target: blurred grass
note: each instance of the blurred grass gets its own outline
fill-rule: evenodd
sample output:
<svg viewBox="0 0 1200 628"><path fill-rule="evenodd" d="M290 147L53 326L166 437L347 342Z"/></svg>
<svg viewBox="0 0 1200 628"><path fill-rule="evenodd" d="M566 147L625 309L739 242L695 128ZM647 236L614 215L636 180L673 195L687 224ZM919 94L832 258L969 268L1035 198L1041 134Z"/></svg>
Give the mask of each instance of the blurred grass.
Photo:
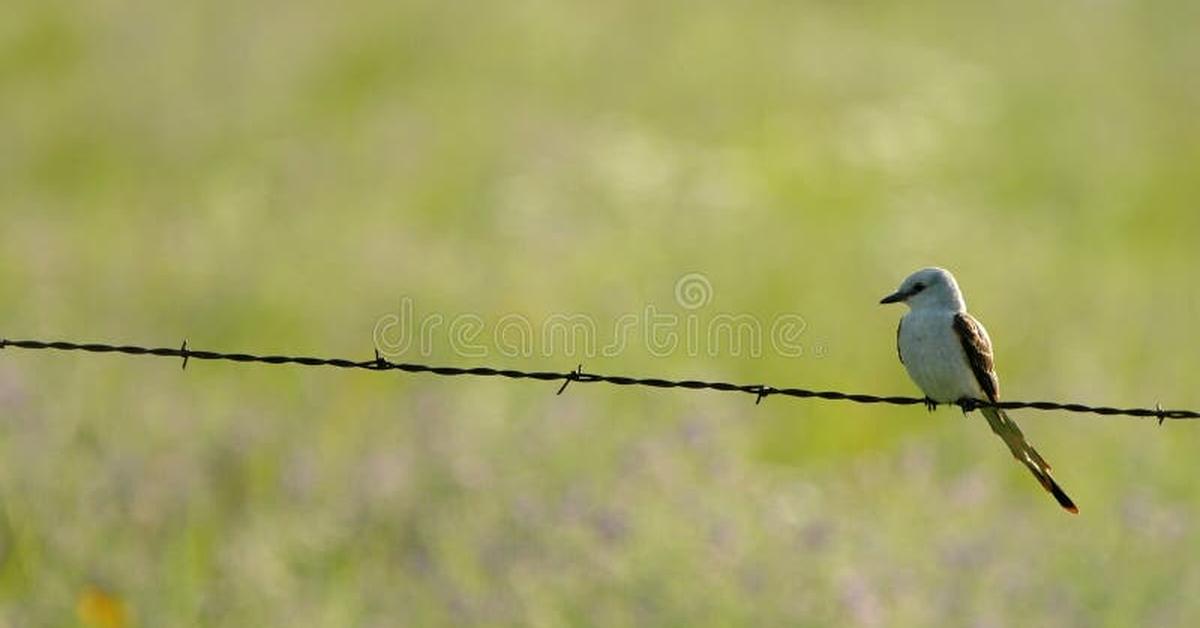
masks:
<svg viewBox="0 0 1200 628"><path fill-rule="evenodd" d="M880 392L912 393L893 352L896 311L873 305L911 269L931 263L953 268L995 340L1006 395L1134 405L1200 406L1195 342L1200 135L1200 11L1195 3L773 3L381 3L94 2L82 5L54 0L12 4L0 28L0 287L4 334L272 351L367 356L375 321L408 295L421 313L546 316L581 311L607 322L651 304L670 310L676 278L703 271L716 291L706 313L802 314L805 357L655 357L638 349L586 361L592 371L694 376ZM759 406L718 395L579 387L558 398L549 386L195 364L186 372L152 361L7 352L0 367L0 626L70 625L90 591L103 591L139 625L722 624L879 625L1192 625L1199 619L1196 518L1193 427L1024 413L1023 424L1083 509L1079 518L1063 517L972 416L772 399ZM508 359L493 354L486 363L564 370L579 358ZM440 343L429 361L462 362Z"/></svg>

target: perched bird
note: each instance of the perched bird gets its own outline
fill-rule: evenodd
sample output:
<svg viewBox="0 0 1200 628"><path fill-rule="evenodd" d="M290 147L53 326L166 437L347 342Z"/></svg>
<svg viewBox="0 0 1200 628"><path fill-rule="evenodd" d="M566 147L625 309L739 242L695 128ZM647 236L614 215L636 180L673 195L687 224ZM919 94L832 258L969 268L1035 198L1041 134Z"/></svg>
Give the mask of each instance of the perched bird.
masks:
<svg viewBox="0 0 1200 628"><path fill-rule="evenodd" d="M965 302L952 274L941 268L932 267L918 270L904 280L897 291L880 300L884 304L902 302L910 309L901 319L896 333L899 356L911 379L922 389L932 408L937 403L999 402L998 378L995 371L991 341L984 327L967 312ZM992 429L1006 444L1015 458L1024 465L1064 509L1077 514L1077 507L1050 475L1051 467L1026 440L1019 427L1001 408L982 406L981 410Z"/></svg>

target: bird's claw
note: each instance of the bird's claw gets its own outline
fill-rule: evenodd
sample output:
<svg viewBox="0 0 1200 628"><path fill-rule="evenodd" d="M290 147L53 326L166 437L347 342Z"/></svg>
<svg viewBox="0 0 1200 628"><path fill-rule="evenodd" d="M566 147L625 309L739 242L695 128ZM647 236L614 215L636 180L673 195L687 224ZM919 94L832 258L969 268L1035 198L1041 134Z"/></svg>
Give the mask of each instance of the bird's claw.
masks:
<svg viewBox="0 0 1200 628"><path fill-rule="evenodd" d="M971 398L965 397L958 400L956 403L960 408L964 416L969 412L973 411L979 407L979 402Z"/></svg>
<svg viewBox="0 0 1200 628"><path fill-rule="evenodd" d="M931 412L935 411L939 403L929 397L925 397L923 401L927 411Z"/></svg>

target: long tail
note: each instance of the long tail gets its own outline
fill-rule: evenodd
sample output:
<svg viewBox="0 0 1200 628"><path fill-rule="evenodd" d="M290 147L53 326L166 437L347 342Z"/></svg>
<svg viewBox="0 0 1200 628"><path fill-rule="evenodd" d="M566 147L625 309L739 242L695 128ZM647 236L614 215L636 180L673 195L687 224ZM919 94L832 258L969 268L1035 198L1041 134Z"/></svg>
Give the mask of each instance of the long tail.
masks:
<svg viewBox="0 0 1200 628"><path fill-rule="evenodd" d="M1055 498L1062 507L1073 514L1078 513L1078 509L1071 499L1055 481L1050 473L1051 467L1026 440L1018 425L1001 409L985 407L981 409L992 429L1008 446L1014 458L1026 466L1043 487Z"/></svg>

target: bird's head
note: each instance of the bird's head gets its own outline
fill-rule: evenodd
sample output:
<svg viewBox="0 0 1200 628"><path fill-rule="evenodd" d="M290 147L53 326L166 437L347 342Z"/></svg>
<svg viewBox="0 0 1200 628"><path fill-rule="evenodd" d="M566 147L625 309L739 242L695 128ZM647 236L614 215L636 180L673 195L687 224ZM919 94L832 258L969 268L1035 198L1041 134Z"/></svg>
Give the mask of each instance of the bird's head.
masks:
<svg viewBox="0 0 1200 628"><path fill-rule="evenodd" d="M884 304L902 302L914 310L921 309L950 309L956 311L965 311L965 303L953 275L947 270L935 266L916 271L904 280L897 291L883 298L880 303Z"/></svg>

